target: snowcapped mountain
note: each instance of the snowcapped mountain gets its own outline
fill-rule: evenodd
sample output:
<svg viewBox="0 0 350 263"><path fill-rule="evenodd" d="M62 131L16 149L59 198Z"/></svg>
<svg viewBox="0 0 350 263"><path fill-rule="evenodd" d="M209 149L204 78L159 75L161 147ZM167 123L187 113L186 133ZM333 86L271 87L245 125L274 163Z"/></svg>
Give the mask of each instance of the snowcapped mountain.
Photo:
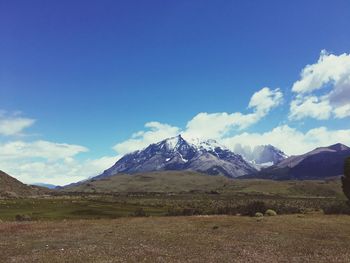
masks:
<svg viewBox="0 0 350 263"><path fill-rule="evenodd" d="M319 179L323 179L329 177L338 176L343 174L344 161L346 157L350 156L350 148L345 145L339 143L326 147L320 147L302 155L291 156L277 164L262 170L262 171L252 177L271 179L284 180L298 179L296 180Z"/></svg>
<svg viewBox="0 0 350 263"><path fill-rule="evenodd" d="M236 144L234 150L234 152L241 155L247 160L259 166L265 167L268 166L274 165L279 163L288 157L284 152L275 147L271 145L260 145L256 146L252 149L248 146L243 147L241 144Z"/></svg>
<svg viewBox="0 0 350 263"><path fill-rule="evenodd" d="M140 172L160 171L169 170L185 170L201 172L211 175L222 175L233 178L256 172L256 169L239 155L234 153L214 140L209 140L205 141L195 140L188 142L180 135L162 141L151 145L146 148L126 155L119 160L110 168L106 170L100 175L94 178L101 178L122 173L130 174Z"/></svg>

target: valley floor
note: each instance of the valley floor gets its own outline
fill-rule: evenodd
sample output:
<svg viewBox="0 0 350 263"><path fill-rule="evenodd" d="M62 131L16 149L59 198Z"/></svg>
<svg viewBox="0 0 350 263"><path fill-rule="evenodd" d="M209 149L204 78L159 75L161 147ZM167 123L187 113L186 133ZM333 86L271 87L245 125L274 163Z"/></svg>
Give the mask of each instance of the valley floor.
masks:
<svg viewBox="0 0 350 263"><path fill-rule="evenodd" d="M350 216L334 216L319 214L307 214L305 215L284 215L272 217L265 217L261 222L252 217L232 216L155 217L129 218L90 220L37 221L29 222L0 222L0 262L139 262L350 262Z"/></svg>

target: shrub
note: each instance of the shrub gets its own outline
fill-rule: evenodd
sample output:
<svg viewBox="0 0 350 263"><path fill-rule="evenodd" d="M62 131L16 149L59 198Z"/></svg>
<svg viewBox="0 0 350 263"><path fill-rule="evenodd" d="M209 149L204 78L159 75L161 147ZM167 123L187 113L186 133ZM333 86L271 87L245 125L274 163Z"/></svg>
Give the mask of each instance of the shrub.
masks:
<svg viewBox="0 0 350 263"><path fill-rule="evenodd" d="M135 209L134 216L139 217L143 217L147 216L145 210L144 212L143 208L140 208L136 210Z"/></svg>
<svg viewBox="0 0 350 263"><path fill-rule="evenodd" d="M341 178L342 182L342 188L344 193L349 200L350 202L350 157L349 157L345 160L344 165L344 176Z"/></svg>
<svg viewBox="0 0 350 263"><path fill-rule="evenodd" d="M15 218L16 221L31 221L31 217L28 215L16 215Z"/></svg>
<svg viewBox="0 0 350 263"><path fill-rule="evenodd" d="M346 214L350 215L350 207L345 204L345 203L341 202L337 204L333 204L328 206L323 207L323 210L325 214Z"/></svg>
<svg viewBox="0 0 350 263"><path fill-rule="evenodd" d="M263 214L260 212L256 212L254 216L257 217L263 217Z"/></svg>
<svg viewBox="0 0 350 263"><path fill-rule="evenodd" d="M190 216L198 214L200 214L199 212L192 208L184 208L182 212L182 215L185 216Z"/></svg>
<svg viewBox="0 0 350 263"><path fill-rule="evenodd" d="M273 209L269 209L265 211L265 216L276 216L277 215L276 211L272 210Z"/></svg>
<svg viewBox="0 0 350 263"><path fill-rule="evenodd" d="M244 206L241 206L240 209L239 208L241 214L244 215L254 216L257 212L263 213L267 209L265 203L261 201L253 201L255 202L251 202Z"/></svg>
<svg viewBox="0 0 350 263"><path fill-rule="evenodd" d="M166 214L168 216L180 216L182 214L182 210L173 208L169 208Z"/></svg>

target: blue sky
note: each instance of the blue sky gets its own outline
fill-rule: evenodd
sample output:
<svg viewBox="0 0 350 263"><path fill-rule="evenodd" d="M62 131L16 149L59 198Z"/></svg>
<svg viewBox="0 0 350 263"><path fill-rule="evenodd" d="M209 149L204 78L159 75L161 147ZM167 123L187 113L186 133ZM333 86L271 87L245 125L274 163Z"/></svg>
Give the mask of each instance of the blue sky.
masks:
<svg viewBox="0 0 350 263"><path fill-rule="evenodd" d="M228 124L217 134L210 134L230 146L238 142L247 143L243 138L230 139L245 132L251 134L264 134L284 125L305 135L308 131L322 127L328 129L325 138L310 145L332 142L331 138L345 138L350 128L347 106L350 102L347 79L349 71L331 72L333 67L347 68L350 45L350 1L100 1L0 1L0 116L8 128L10 120L23 125L14 132L0 132L0 142L5 149L11 143L23 143L29 150L37 152L36 157L16 157L23 166L36 164L37 169L46 169L48 165L56 164L60 167L70 161L69 171L76 169L81 172L64 178L57 174L36 177L29 171L8 165L3 169L28 182L39 181L64 183L92 175L80 170L89 161L94 162L104 157L100 169L122 154L177 132L186 132L188 123L200 113L207 113L205 122L220 127L215 121L224 113L229 114ZM233 113L249 114L257 108L248 108L251 97L264 87L268 87L272 94L264 94L271 99L278 91L282 96L279 102L260 111L254 122L243 128L231 119ZM299 75L306 65L318 63L323 49L327 51L324 64L329 65L330 81L324 80L316 91L306 81L298 92L292 90L294 83L303 78ZM72 153L55 160L33 147L37 141L71 145L84 148L73 148ZM323 112L315 112L315 107L307 103L311 96L319 98L312 103L322 103ZM137 131L150 132L150 128L156 134L140 135L130 142L131 135ZM325 98L333 90L341 93L346 100L340 103L332 94ZM168 125L173 128L154 125L143 126L150 121ZM299 108L295 114L290 113L292 100ZM271 143L267 137L259 140L254 137L251 141ZM292 154L296 153L281 143L279 147ZM2 163L8 163L9 156L5 156ZM331 132L344 131L336 136ZM321 67L320 74L327 75ZM337 60L333 64L332 55ZM23 126L24 120L30 121Z"/></svg>

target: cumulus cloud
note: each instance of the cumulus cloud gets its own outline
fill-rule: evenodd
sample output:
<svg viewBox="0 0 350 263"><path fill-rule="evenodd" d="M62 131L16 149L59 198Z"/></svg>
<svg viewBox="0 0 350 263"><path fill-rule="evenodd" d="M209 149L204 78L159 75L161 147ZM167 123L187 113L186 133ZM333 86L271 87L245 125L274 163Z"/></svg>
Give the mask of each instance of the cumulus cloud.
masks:
<svg viewBox="0 0 350 263"><path fill-rule="evenodd" d="M79 154L89 151L85 146L62 143L58 143L40 140L31 142L17 141L13 141L0 144L0 168L11 175L23 182L28 183L42 182L63 185L85 179L91 176L95 176L114 164L121 156L106 156L95 159L80 160L76 158Z"/></svg>
<svg viewBox="0 0 350 263"><path fill-rule="evenodd" d="M303 154L317 147L330 145L341 142L350 146L350 129L338 130L330 130L325 127L320 127L311 129L305 132L298 131L298 130L287 125L283 125L275 128L270 131L263 133L249 133L245 132L232 137L223 139L221 142L234 151L236 144L241 144L247 146L253 147L257 145L263 145L270 144L275 146L284 151L286 154L291 155Z"/></svg>
<svg viewBox="0 0 350 263"><path fill-rule="evenodd" d="M102 173L105 169L113 165L121 156L105 156L97 159L78 160L74 158L62 160L49 161L47 160L33 160L29 158L19 158L8 160L2 159L0 156L0 166L2 170L15 177L22 182L30 184L40 182L48 183L58 185L65 185L73 182L77 182Z"/></svg>
<svg viewBox="0 0 350 263"><path fill-rule="evenodd" d="M314 64L308 65L302 70L300 79L293 84L292 90L296 95L294 99L292 100L290 108L290 119L299 120L303 118L309 117L321 120L328 119L332 117L337 118L344 118L350 116L350 54L345 53L340 55L339 56L322 51L319 60Z"/></svg>
<svg viewBox="0 0 350 263"><path fill-rule="evenodd" d="M330 118L332 110L333 109L328 100L324 98L320 98L316 96L308 96L302 97L298 96L296 99L291 102L290 107L290 113L289 117L295 120L299 120L307 117L311 117L320 120L325 120Z"/></svg>
<svg viewBox="0 0 350 263"><path fill-rule="evenodd" d="M17 113L13 114L9 114L4 111L0 111L0 135L8 136L15 135L20 135L23 131L25 129L31 126L35 123L35 120L33 119L21 117Z"/></svg>
<svg viewBox="0 0 350 263"><path fill-rule="evenodd" d="M39 158L46 159L52 161L63 159L68 160L78 154L83 152L87 152L89 150L87 148L79 145L75 145L62 143L57 143L46 141L41 140L37 141L30 142L18 141L13 141L1 144L0 145L1 150L0 153L0 158L3 159L31 158Z"/></svg>
<svg viewBox="0 0 350 263"><path fill-rule="evenodd" d="M115 163L121 156L117 155L113 156L104 156L100 158L92 159L83 159L77 158L78 155L89 151L89 149L80 145L53 142L42 140L31 141L15 140L8 140L7 136L18 135L22 135L24 129L34 124L35 120L21 117L21 113L17 112L11 114L5 111L0 111L0 135L6 135L0 145L0 169L15 177L21 181L29 184L31 183L42 182L62 185L82 180L92 176L96 176Z"/></svg>
<svg viewBox="0 0 350 263"><path fill-rule="evenodd" d="M281 104L283 99L283 93L278 89L272 89L265 87L253 94L247 108L253 112L246 114L240 112L228 113L224 112L214 113L209 113L203 112L198 114L189 121L186 126L186 129L182 130L181 128L167 124L156 122L150 122L145 124L145 130L134 133L131 138L123 142L117 144L112 148L119 154L125 154L133 151L142 149L152 143L160 141L167 138L175 136L181 133L184 137L189 139L193 138L212 139L216 139L221 138L229 133L234 128L241 130L250 126L262 119L274 108Z"/></svg>
<svg viewBox="0 0 350 263"><path fill-rule="evenodd" d="M250 100L248 107L248 108L255 109L255 113L263 117L268 114L269 111L282 103L283 97L283 95L280 89L276 89L272 90L267 87L265 87L260 90L254 93Z"/></svg>
<svg viewBox="0 0 350 263"><path fill-rule="evenodd" d="M271 110L281 104L283 99L283 93L278 89L271 90L269 87L265 87L253 94L248 105L248 109L252 109L253 113L244 114L240 112L230 113L223 112L219 113L200 113L187 123L186 130L184 133L184 137L207 138L218 139L228 134L234 128L241 130L246 128L256 123L266 116Z"/></svg>
<svg viewBox="0 0 350 263"><path fill-rule="evenodd" d="M41 140L26 142L18 140L0 143L0 168L22 181L29 183L42 182L57 184L65 184L85 179L90 176L95 176L111 166L124 154L147 147L150 144L181 134L186 138L216 139L233 150L238 143L252 147L258 145L271 144L281 149L290 155L301 154L320 146L325 146L340 142L350 146L350 129L332 130L326 127L317 127L304 132L287 125L278 126L269 131L261 133L251 133L242 131L265 118L271 110L283 103L283 93L278 89L272 89L265 87L251 95L247 108L247 112L219 112L213 113L201 112L188 121L184 129L164 123L156 122L146 122L144 129L133 134L129 139L117 144L113 148L116 152L116 156L106 156L95 159L81 159L76 157L80 154L89 151L85 146L52 142ZM302 71L300 79L294 83L292 89L294 96L290 104L289 119L298 120L309 117L322 120L326 120L330 118L344 118L350 116L350 55L346 53L338 56L322 51L319 60L314 64L306 66ZM33 125L36 120L22 117L18 114L7 114L0 111L0 135L10 136L22 134L23 130Z"/></svg>

